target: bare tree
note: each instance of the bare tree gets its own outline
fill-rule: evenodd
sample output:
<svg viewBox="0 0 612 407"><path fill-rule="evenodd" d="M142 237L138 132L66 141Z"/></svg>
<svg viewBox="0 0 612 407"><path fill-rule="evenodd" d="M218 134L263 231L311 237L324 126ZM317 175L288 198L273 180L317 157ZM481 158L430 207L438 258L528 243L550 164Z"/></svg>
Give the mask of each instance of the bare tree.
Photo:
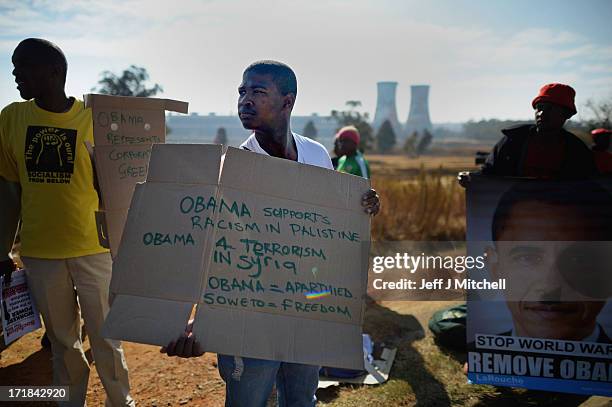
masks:
<svg viewBox="0 0 612 407"><path fill-rule="evenodd" d="M317 139L318 131L315 126L313 121L309 120L306 124L303 130L302 135L311 139L315 140Z"/></svg>
<svg viewBox="0 0 612 407"><path fill-rule="evenodd" d="M603 127L609 129L612 122L612 99L604 100L597 102L589 98L585 105L590 111L594 117L594 119L588 121L589 126L593 128Z"/></svg>

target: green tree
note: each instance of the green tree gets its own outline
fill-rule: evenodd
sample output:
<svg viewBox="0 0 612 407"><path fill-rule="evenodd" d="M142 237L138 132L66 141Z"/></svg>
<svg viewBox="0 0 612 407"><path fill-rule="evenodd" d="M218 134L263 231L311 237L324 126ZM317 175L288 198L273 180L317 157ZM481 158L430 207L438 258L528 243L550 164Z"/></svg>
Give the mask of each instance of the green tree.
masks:
<svg viewBox="0 0 612 407"><path fill-rule="evenodd" d="M374 141L373 130L369 123L369 117L368 113L361 113L356 109L361 106L361 101L350 100L345 103L349 110L340 111L334 110L331 111L331 115L337 122L339 126L337 130L345 126L352 125L356 127L360 134L360 142L359 149L362 151L371 151L374 147Z"/></svg>
<svg viewBox="0 0 612 407"><path fill-rule="evenodd" d="M433 138L432 134L427 130L424 130L422 136L418 142L416 149L417 154L420 155L426 152L427 149L431 143Z"/></svg>
<svg viewBox="0 0 612 407"><path fill-rule="evenodd" d="M119 76L109 71L105 71L101 73L102 77L98 83L98 87L91 90L99 93L117 96L125 96L148 97L153 96L160 92L163 92L163 88L157 83L148 89L146 83L150 78L145 68L132 65Z"/></svg>
<svg viewBox="0 0 612 407"><path fill-rule="evenodd" d="M418 134L415 130L409 137L407 137L402 148L404 152L408 154L411 157L417 157L418 155L416 151L417 151L417 142Z"/></svg>
<svg viewBox="0 0 612 407"><path fill-rule="evenodd" d="M311 139L315 140L317 139L318 131L315 126L313 121L309 120L306 124L303 130L302 135Z"/></svg>
<svg viewBox="0 0 612 407"><path fill-rule="evenodd" d="M463 124L463 129L462 136L471 139L490 142L497 141L503 137L501 131L502 129L526 123L525 121L490 119L488 120L482 120L478 121L470 120Z"/></svg>
<svg viewBox="0 0 612 407"><path fill-rule="evenodd" d="M346 104L344 105L349 106L350 109L354 110L362 105L361 101L355 100L350 100L344 103Z"/></svg>
<svg viewBox="0 0 612 407"><path fill-rule="evenodd" d="M389 120L385 120L381 126L377 134L376 139L378 150L383 153L386 153L392 150L396 143L396 138L395 133Z"/></svg>
<svg viewBox="0 0 612 407"><path fill-rule="evenodd" d="M213 143L218 144L227 145L227 141L228 142L226 129L223 127L219 127L218 129L214 140Z"/></svg>
<svg viewBox="0 0 612 407"><path fill-rule="evenodd" d="M102 77L98 83L99 86L90 90L102 94L117 96L123 96L146 97L155 96L158 92L163 92L163 88L158 84L154 84L152 88L147 88L145 83L149 80L149 76L145 68L132 65L127 69L119 76L109 71L105 71L100 74ZM171 130L166 123L166 135L171 134Z"/></svg>

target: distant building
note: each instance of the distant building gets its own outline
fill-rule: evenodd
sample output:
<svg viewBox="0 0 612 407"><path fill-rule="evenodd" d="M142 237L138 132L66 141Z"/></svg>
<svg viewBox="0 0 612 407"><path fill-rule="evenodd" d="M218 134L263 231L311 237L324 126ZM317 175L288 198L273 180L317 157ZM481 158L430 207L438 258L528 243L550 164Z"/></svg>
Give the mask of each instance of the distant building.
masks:
<svg viewBox="0 0 612 407"><path fill-rule="evenodd" d="M396 102L396 96L397 82L387 82L377 82L378 92L376 110L372 124L375 134L387 119L391 123L397 140L401 143L416 130L421 138L424 130L432 132L432 125L429 115L429 85L411 85L411 103L407 121L404 127L398 121ZM188 115L179 115L170 113L167 117L166 122L170 132L167 138L168 143L212 143L220 126L226 129L229 146L237 146L250 135L250 131L244 129L237 115L217 115L213 112L203 116L196 113ZM339 126L335 119L330 116L320 116L316 113L309 116L291 116L291 129L301 135L308 121L312 121L317 131L317 140L331 150L333 146L333 137Z"/></svg>
<svg viewBox="0 0 612 407"><path fill-rule="evenodd" d="M375 135L385 121L389 121L393 129L393 130L397 140L402 136L402 128L398 120L396 104L396 96L397 82L377 82L377 99L376 110L372 124Z"/></svg>
<svg viewBox="0 0 612 407"><path fill-rule="evenodd" d="M196 113L192 113L188 115L169 114L166 119L166 123L171 132L166 138L169 143L212 143L220 127L224 127L227 133L228 143L231 146L237 146L250 135L250 131L244 129L237 115L228 116L216 115L214 112L207 115L200 115ZM333 137L338 127L337 121L330 116L320 116L316 114L308 116L292 116L291 121L291 127L294 132L301 134L308 121L312 121L317 130L317 140L323 144L330 150L333 145Z"/></svg>
<svg viewBox="0 0 612 407"><path fill-rule="evenodd" d="M432 125L429 114L429 104L428 100L429 94L429 85L411 85L411 99L409 115L404 130L404 134L409 137L413 132L417 132L420 136L425 131L432 132Z"/></svg>

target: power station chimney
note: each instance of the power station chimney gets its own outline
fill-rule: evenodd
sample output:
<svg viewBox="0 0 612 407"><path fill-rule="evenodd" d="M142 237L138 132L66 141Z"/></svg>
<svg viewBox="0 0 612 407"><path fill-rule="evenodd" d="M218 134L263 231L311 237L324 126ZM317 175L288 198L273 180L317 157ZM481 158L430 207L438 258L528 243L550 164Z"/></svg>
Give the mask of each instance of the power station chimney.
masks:
<svg viewBox="0 0 612 407"><path fill-rule="evenodd" d="M411 88L411 100L409 114L404 130L405 135L409 136L416 131L421 136L423 135L423 131L426 130L431 133L432 129L432 125L430 120L428 103L429 89L429 85L413 85Z"/></svg>
<svg viewBox="0 0 612 407"><path fill-rule="evenodd" d="M377 90L378 90L376 111L372 125L375 134L386 120L389 120L398 140L402 135L401 128L397 117L396 100L396 94L397 82L385 82L377 82Z"/></svg>

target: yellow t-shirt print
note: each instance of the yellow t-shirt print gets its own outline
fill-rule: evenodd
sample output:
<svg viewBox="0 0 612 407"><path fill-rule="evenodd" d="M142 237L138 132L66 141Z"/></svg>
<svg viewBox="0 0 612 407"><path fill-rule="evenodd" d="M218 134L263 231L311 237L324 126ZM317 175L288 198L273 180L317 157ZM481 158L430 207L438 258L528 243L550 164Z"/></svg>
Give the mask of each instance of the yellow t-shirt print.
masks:
<svg viewBox="0 0 612 407"><path fill-rule="evenodd" d="M76 145L77 131L74 129L66 129L54 127L32 126L28 126L26 135L25 160L28 177L29 182L65 183L69 184L74 170L74 154Z"/></svg>

